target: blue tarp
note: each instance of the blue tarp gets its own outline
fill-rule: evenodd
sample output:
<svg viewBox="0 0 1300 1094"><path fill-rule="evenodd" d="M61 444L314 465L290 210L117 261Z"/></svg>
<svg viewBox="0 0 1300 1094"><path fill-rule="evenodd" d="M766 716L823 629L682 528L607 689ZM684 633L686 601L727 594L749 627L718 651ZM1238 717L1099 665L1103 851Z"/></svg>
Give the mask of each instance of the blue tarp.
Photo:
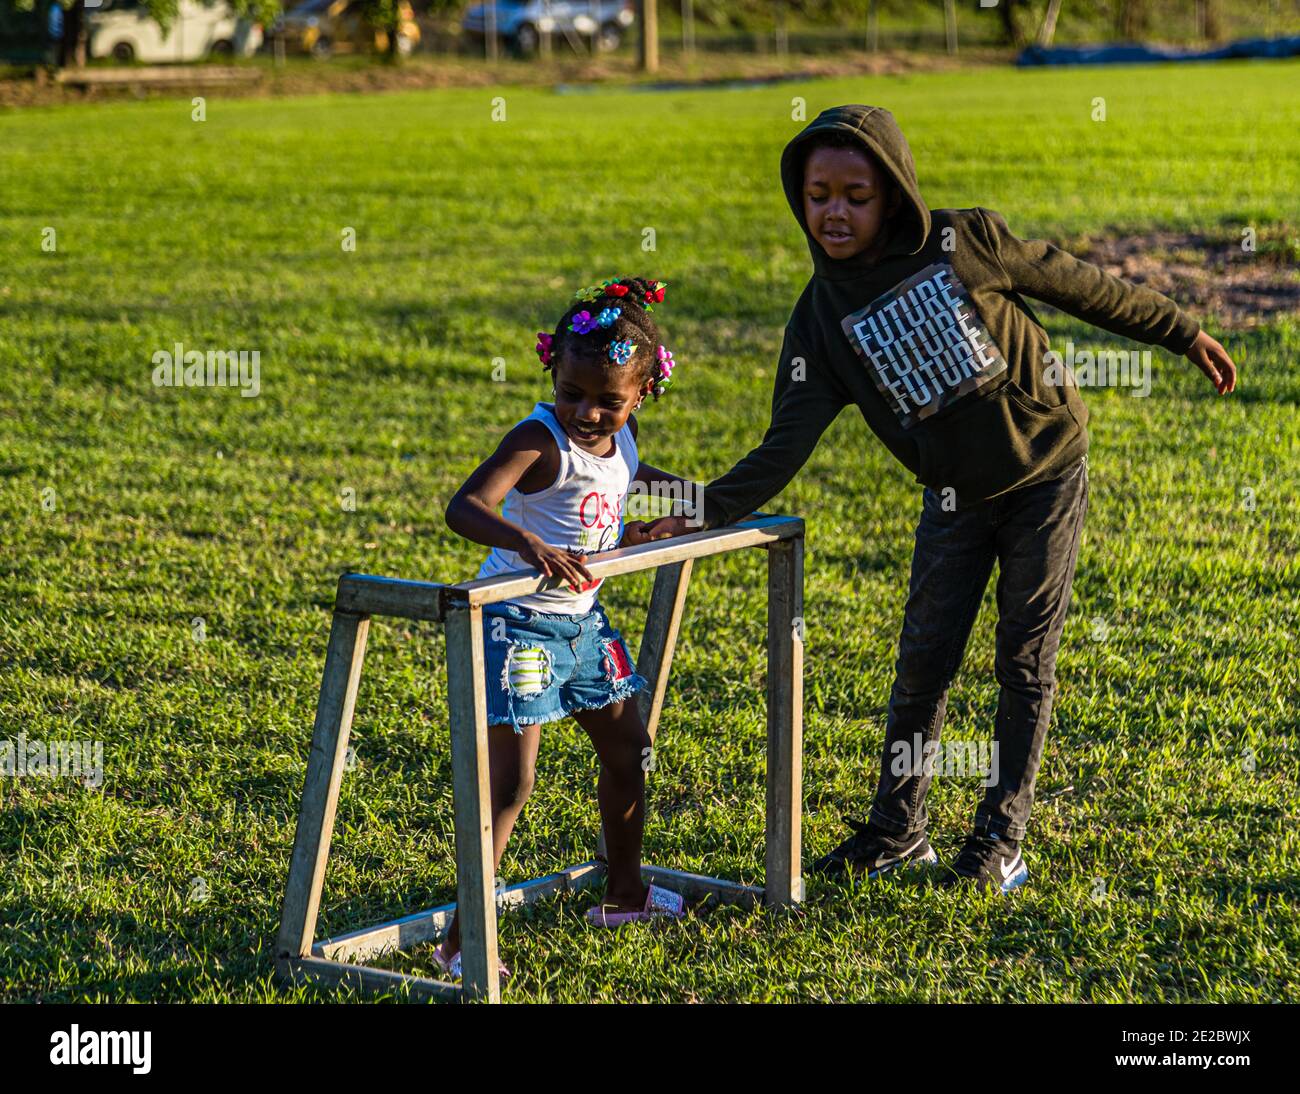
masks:
<svg viewBox="0 0 1300 1094"><path fill-rule="evenodd" d="M1190 50L1150 46L1137 43L1121 43L1098 46L1044 48L1037 46L1027 47L1017 58L1017 66L1076 65L1186 61L1210 61L1243 58L1285 58L1300 56L1300 35L1291 37L1242 39L1214 49Z"/></svg>

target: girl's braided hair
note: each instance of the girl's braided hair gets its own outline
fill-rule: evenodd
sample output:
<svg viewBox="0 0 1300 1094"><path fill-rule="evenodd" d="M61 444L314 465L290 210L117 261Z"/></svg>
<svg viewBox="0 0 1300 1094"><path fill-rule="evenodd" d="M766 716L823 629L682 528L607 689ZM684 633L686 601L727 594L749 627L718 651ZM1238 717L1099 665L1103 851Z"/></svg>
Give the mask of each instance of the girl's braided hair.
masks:
<svg viewBox="0 0 1300 1094"><path fill-rule="evenodd" d="M554 372L555 362L562 357L608 369L629 370L639 388L647 380L654 380L652 393L656 401L669 384L673 365L672 355L662 344L659 329L651 314L655 304L663 301L665 283L641 278L618 278L579 290L574 301L561 318L553 333L538 332L537 351L545 371Z"/></svg>

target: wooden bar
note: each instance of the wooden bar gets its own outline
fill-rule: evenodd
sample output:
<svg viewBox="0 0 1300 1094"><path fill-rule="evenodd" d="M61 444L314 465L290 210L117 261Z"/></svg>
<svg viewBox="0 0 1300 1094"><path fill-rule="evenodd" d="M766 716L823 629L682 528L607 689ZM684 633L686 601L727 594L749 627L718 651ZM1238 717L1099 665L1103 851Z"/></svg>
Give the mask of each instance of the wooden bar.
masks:
<svg viewBox="0 0 1300 1094"><path fill-rule="evenodd" d="M488 760L482 612L478 606L449 610L446 619L446 628L458 894L464 995L469 1000L500 1001L498 965L491 805Z"/></svg>
<svg viewBox="0 0 1300 1094"><path fill-rule="evenodd" d="M265 75L260 68L250 66L170 65L102 69L98 68L60 69L53 77L56 83L85 87L104 86L172 86L250 84L259 82Z"/></svg>
<svg viewBox="0 0 1300 1094"><path fill-rule="evenodd" d="M457 908L454 902L408 915L386 923L364 928L315 943L312 949L313 955L336 961L366 959L393 951L407 951L418 945L441 938ZM498 908L511 908L531 904L559 892L580 890L599 883L605 876L605 866L595 860L573 866L554 874L513 885L505 889L497 898Z"/></svg>
<svg viewBox="0 0 1300 1094"><path fill-rule="evenodd" d="M766 825L765 904L776 907L802 901L801 836L803 611L803 539L795 538L773 547L768 553L768 619Z"/></svg>
<svg viewBox="0 0 1300 1094"><path fill-rule="evenodd" d="M744 523L616 550L590 556L584 563L593 578L605 578L655 568L689 559L705 557L754 546L766 547L776 542L803 535L803 522L799 517L767 516ZM444 602L484 605L564 585L563 578L542 578L534 571L519 571L447 587Z"/></svg>
<svg viewBox="0 0 1300 1094"><path fill-rule="evenodd" d="M546 578L533 570L522 570L453 585L404 580L354 573L345 574L339 580L336 608L354 613L422 620L442 620L448 608L490 604L548 589L562 587L563 578ZM612 577L754 546L763 547L803 534L802 518L764 515L730 526L588 556L585 565L594 578Z"/></svg>
<svg viewBox="0 0 1300 1094"><path fill-rule="evenodd" d="M432 621L441 621L444 617L442 592L447 587L441 584L349 573L342 576L339 580L336 596L336 609L370 615Z"/></svg>
<svg viewBox="0 0 1300 1094"><path fill-rule="evenodd" d="M333 617L293 851L289 869L275 953L280 957L309 955L316 925L323 883L368 630L368 618L337 611Z"/></svg>
<svg viewBox="0 0 1300 1094"><path fill-rule="evenodd" d="M594 578L605 578L754 546L765 546L803 533L802 519L778 516L761 518L745 523L601 553L586 560L585 565ZM562 578L541 578L532 570L471 581L449 587L446 595L449 602L458 602L463 595L469 603L484 605L563 585Z"/></svg>
<svg viewBox="0 0 1300 1094"><path fill-rule="evenodd" d="M642 865L641 878L648 884L656 884L679 893L688 900L715 897L724 903L734 903L749 907L764 901L763 888L652 865Z"/></svg>
<svg viewBox="0 0 1300 1094"><path fill-rule="evenodd" d="M462 997L461 987L453 983L359 965L351 965L311 956L276 960L276 975L283 981L298 985L311 983L330 988L347 985L368 993L387 994L414 1001L460 1001Z"/></svg>

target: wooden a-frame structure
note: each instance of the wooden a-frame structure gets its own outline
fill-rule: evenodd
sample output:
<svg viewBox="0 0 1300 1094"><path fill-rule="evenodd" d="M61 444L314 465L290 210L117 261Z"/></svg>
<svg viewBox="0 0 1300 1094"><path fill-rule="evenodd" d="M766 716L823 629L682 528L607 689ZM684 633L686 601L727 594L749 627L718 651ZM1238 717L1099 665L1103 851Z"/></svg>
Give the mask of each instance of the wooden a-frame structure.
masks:
<svg viewBox="0 0 1300 1094"><path fill-rule="evenodd" d="M402 994L405 998L499 1000L496 909L528 903L562 890L582 888L602 881L605 869L600 857L494 893L488 765L482 607L563 583L528 570L452 585L351 574L340 577L274 959L277 979L284 983L350 984L366 991ZM372 616L441 622L446 630L458 901L317 942L314 935L369 625ZM657 572L636 668L651 684L636 696L652 742L656 733L694 559L754 547L768 551L766 844L763 888L646 865L642 876L694 898L712 896L722 901L782 906L802 900L801 849L803 520L757 513L739 524L591 556L586 566L595 579L655 568ZM356 962L439 938L457 907L460 911L463 976L461 985L374 968Z"/></svg>

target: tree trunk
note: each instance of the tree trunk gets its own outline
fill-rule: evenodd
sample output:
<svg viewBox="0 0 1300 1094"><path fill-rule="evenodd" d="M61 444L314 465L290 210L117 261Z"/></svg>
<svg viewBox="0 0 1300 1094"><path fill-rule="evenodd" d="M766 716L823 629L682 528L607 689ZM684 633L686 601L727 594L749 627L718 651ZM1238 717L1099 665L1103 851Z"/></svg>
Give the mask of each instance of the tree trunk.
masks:
<svg viewBox="0 0 1300 1094"><path fill-rule="evenodd" d="M1043 22L1038 33L1037 44L1044 47L1050 46L1053 40L1057 21L1062 0L1049 0L1049 5L1045 14Z"/></svg>
<svg viewBox="0 0 1300 1094"><path fill-rule="evenodd" d="M999 5L1005 40L1018 49L1025 44L1023 35L1020 28L1016 12L1018 0L1003 0Z"/></svg>
<svg viewBox="0 0 1300 1094"><path fill-rule="evenodd" d="M58 63L60 67L74 66L80 68L86 64L87 56L87 30L84 17L84 5L82 0L78 0L65 13L62 37L59 44Z"/></svg>
<svg viewBox="0 0 1300 1094"><path fill-rule="evenodd" d="M1148 12L1146 0L1118 0L1116 12L1116 28L1119 35L1125 39L1134 40L1140 38L1146 29Z"/></svg>

